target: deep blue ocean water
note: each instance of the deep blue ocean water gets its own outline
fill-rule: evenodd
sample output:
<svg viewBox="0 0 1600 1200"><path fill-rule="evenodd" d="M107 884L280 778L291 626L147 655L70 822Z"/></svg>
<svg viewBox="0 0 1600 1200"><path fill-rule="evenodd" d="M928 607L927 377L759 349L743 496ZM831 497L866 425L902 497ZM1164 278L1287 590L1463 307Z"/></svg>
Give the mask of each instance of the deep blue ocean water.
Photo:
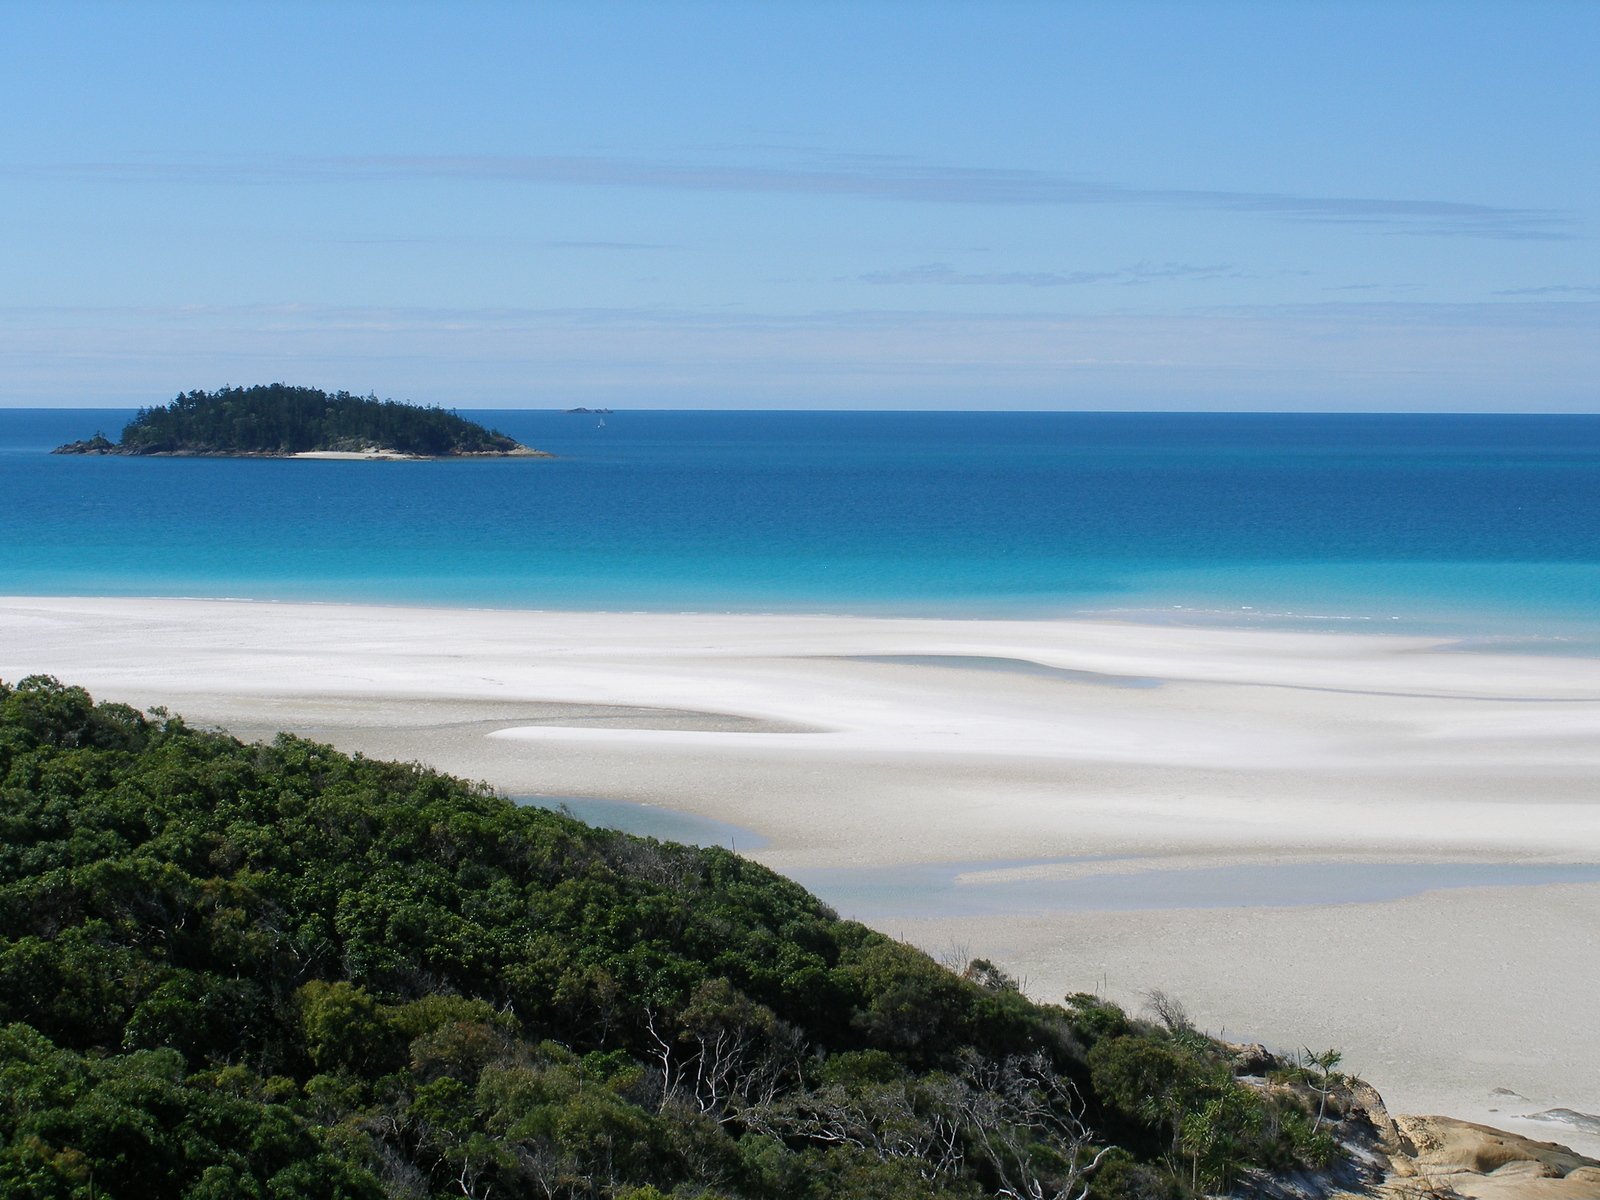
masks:
<svg viewBox="0 0 1600 1200"><path fill-rule="evenodd" d="M1147 619L1425 630L1587 654L1600 645L1600 416L734 412L621 412L599 416L538 411L466 412L560 458L416 463L51 457L52 446L103 429L115 438L129 411L3 410L0 414L0 593L21 594L184 595L501 607L998 615L1113 614Z"/></svg>

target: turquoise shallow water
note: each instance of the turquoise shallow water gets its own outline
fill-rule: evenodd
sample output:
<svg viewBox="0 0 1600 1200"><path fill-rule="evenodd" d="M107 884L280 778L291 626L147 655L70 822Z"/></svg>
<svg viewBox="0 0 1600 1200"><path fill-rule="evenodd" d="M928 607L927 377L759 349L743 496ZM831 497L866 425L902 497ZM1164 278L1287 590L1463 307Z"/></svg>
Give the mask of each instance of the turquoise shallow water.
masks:
<svg viewBox="0 0 1600 1200"><path fill-rule="evenodd" d="M561 456L553 461L399 463L50 457L51 446L102 428L115 435L127 412L0 410L0 591L29 594L190 595L530 608L767 610L962 615L1116 614L1141 619L1432 631L1462 637L1463 644L1586 654L1600 650L1600 416L1458 416L1007 413L648 412L589 415L542 412L469 413Z"/></svg>

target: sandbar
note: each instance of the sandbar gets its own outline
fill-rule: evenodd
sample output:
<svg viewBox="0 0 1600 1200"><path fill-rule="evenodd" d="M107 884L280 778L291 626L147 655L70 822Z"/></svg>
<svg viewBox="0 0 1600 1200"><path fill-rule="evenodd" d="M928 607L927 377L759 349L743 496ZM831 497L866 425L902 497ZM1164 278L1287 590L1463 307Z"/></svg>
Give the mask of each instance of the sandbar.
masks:
<svg viewBox="0 0 1600 1200"><path fill-rule="evenodd" d="M776 614L527 612L169 599L0 598L0 679L45 672L138 707L159 705L250 738L288 729L373 755L420 760L516 794L572 795L656 805L754 832L753 857L792 874L962 863L962 887L1063 877L1304 863L1325 874L1338 864L1600 864L1600 659L1471 652L1430 637L1157 626L1086 620L955 620ZM1600 1030L1591 1017L1600 987L1600 882L1475 885L1311 904L1243 898L1237 906L1160 905L1096 912L1040 900L1026 911L873 912L869 922L935 951L991 957L1024 977L1040 999L1097 990L1133 1007L1153 987L1177 995L1204 1028L1289 1049L1335 1047L1401 1111L1451 1113L1600 1152L1600 1131L1521 1118L1553 1109L1600 1114Z"/></svg>

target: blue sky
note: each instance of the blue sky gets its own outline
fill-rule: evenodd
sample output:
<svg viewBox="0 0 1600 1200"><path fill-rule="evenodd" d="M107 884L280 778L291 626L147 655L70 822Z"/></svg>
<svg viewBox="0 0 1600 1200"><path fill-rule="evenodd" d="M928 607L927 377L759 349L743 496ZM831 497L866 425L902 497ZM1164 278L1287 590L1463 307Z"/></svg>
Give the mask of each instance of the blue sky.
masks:
<svg viewBox="0 0 1600 1200"><path fill-rule="evenodd" d="M0 406L157 403L186 388L280 380L460 406L1600 410L1600 86L1600 3L986 3L48 4L0 3Z"/></svg>

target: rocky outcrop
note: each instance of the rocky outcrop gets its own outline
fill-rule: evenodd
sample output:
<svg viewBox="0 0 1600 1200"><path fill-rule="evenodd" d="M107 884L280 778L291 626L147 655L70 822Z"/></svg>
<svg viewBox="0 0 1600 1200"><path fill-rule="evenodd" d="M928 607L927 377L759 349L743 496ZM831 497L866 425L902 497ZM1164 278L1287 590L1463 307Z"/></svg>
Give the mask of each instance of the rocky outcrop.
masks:
<svg viewBox="0 0 1600 1200"><path fill-rule="evenodd" d="M1559 1143L1538 1141L1491 1127L1444 1116L1390 1115L1380 1094L1363 1080L1341 1077L1331 1095L1325 1127L1333 1134L1343 1152L1327 1170L1249 1179L1250 1194L1272 1200L1600 1200L1600 1160L1590 1159ZM1303 1090L1307 1085L1293 1063L1259 1045L1229 1045L1239 1080L1263 1088L1289 1087ZM1580 1126L1586 1114L1553 1117Z"/></svg>
<svg viewBox="0 0 1600 1200"><path fill-rule="evenodd" d="M100 455L120 453L118 446L110 441L103 433L97 432L92 438L68 443L61 446L51 452L55 454Z"/></svg>
<svg viewBox="0 0 1600 1200"><path fill-rule="evenodd" d="M1586 1200L1600 1200L1600 1161L1585 1157L1558 1143L1537 1141L1490 1127L1443 1116L1396 1115L1387 1125L1393 1132L1385 1139L1390 1161L1390 1177L1372 1194L1397 1200Z"/></svg>

